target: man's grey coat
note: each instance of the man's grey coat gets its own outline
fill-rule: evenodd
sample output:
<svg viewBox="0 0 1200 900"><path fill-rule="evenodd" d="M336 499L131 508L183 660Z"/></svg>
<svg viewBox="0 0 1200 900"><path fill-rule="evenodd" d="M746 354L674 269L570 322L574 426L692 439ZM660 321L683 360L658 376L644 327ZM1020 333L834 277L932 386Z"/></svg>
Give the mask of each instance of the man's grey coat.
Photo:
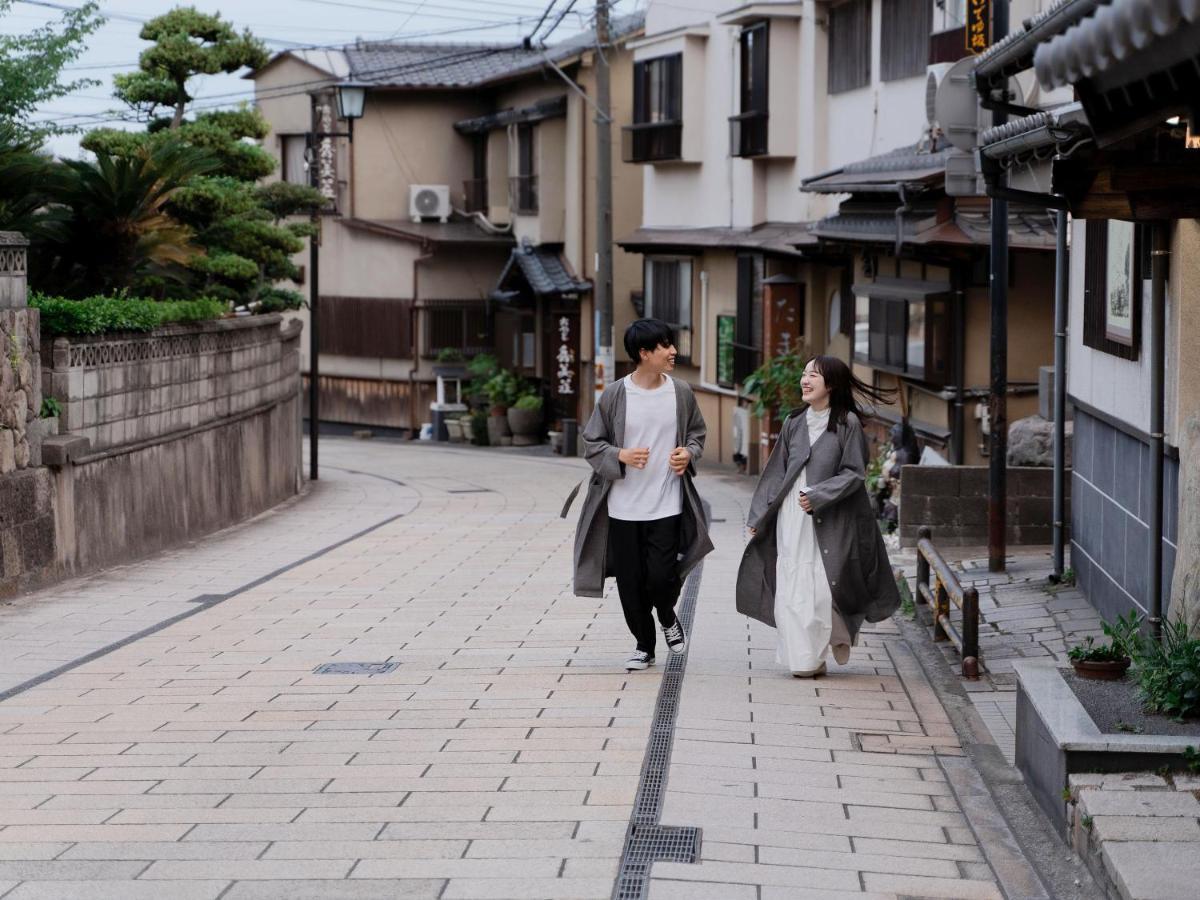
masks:
<svg viewBox="0 0 1200 900"><path fill-rule="evenodd" d="M817 539L835 605L853 639L864 619L873 622L885 620L899 607L900 598L885 546L864 486L869 446L858 417L852 412L834 431L834 424L811 445L805 413L790 415L759 482L749 512L748 525L757 530L745 549L738 575L736 594L737 611L774 627L775 578L777 557L776 526L780 508L807 464L807 496L811 504Z"/></svg>
<svg viewBox="0 0 1200 900"><path fill-rule="evenodd" d="M613 574L608 541L609 523L607 497L614 481L624 478L626 466L617 459L624 440L626 408L624 380L613 383L603 392L582 435L585 457L594 469L577 527L574 551L574 593L579 596L602 597L605 577ZM672 377L676 396L677 430L676 445L691 451L691 463L683 476L679 576L681 580L713 547L708 535L707 522L700 498L693 483L695 464L702 455L706 433L706 427L690 385ZM564 519L577 492L577 486L561 512Z"/></svg>

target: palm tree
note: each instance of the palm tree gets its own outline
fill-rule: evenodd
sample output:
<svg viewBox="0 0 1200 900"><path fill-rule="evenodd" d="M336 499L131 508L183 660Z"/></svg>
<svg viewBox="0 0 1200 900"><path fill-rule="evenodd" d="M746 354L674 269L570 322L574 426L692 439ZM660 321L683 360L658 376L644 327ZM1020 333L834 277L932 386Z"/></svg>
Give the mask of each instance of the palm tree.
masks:
<svg viewBox="0 0 1200 900"><path fill-rule="evenodd" d="M63 230L37 248L31 282L43 291L78 297L130 290L146 277L181 279L186 264L204 252L193 240L193 232L170 215L166 207L174 195L194 178L215 170L217 162L205 151L175 142L165 142L124 157L98 152L95 161L63 161L55 199L69 214Z"/></svg>
<svg viewBox="0 0 1200 900"><path fill-rule="evenodd" d="M57 181L57 166L51 158L40 152L37 142L19 134L10 124L0 124L0 230L20 232L33 241L61 235L66 216L53 203Z"/></svg>

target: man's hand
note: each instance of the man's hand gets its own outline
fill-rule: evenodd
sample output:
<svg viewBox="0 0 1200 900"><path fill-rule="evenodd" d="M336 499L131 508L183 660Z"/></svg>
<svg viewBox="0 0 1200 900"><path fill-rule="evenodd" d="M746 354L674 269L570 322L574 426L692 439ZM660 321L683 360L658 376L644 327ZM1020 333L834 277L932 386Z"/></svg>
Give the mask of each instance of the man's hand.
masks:
<svg viewBox="0 0 1200 900"><path fill-rule="evenodd" d="M747 526L749 532L751 536L752 537L756 536L757 532L755 527Z"/></svg>
<svg viewBox="0 0 1200 900"><path fill-rule="evenodd" d="M621 463L639 469L644 469L648 463L649 455L650 451L649 448L626 448L619 451L618 458Z"/></svg>
<svg viewBox="0 0 1200 900"><path fill-rule="evenodd" d="M686 448L680 447L676 447L672 452L669 458L669 465L676 475L683 475L691 461L691 454Z"/></svg>
<svg viewBox="0 0 1200 900"><path fill-rule="evenodd" d="M812 513L812 508L811 502L805 493L799 493L799 504L806 513Z"/></svg>

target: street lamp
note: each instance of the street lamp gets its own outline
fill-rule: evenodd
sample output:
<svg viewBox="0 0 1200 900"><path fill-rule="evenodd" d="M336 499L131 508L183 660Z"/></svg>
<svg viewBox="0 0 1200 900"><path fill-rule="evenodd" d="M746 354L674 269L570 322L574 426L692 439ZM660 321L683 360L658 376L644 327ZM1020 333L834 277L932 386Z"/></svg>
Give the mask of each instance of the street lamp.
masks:
<svg viewBox="0 0 1200 900"><path fill-rule="evenodd" d="M312 185L320 189L322 185L335 183L333 170L334 160L333 147L329 146L327 152L318 152L319 145L339 137L347 137L352 143L353 121L362 117L365 104L366 86L356 82L345 82L337 85L335 93L339 117L348 122L348 131L344 133L328 130L328 106L319 119L317 115L317 95L313 94L314 130L310 132L308 141L311 157L310 177ZM310 452L310 480L318 480L319 401L319 252L321 229L320 215L325 211L317 207L312 214L314 233L310 238L310 313L309 410ZM336 190L330 198L334 203L328 211L336 212Z"/></svg>
<svg viewBox="0 0 1200 900"><path fill-rule="evenodd" d="M339 116L351 122L362 117L365 103L366 85L358 82L342 82L337 87L337 100Z"/></svg>

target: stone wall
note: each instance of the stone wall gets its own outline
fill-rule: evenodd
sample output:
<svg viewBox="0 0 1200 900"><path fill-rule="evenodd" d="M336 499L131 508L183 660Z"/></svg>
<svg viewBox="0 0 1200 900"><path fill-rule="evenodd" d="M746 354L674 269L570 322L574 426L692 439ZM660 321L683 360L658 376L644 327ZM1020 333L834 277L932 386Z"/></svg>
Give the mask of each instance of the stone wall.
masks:
<svg viewBox="0 0 1200 900"><path fill-rule="evenodd" d="M42 402L40 382L39 313L26 307L26 242L21 235L0 231L0 596L5 596L42 574L53 563L55 546L52 477L47 470L40 468L41 443L44 421L39 418Z"/></svg>
<svg viewBox="0 0 1200 900"><path fill-rule="evenodd" d="M985 547L988 542L988 494L989 472L987 466L905 466L901 474L900 536L901 546L916 546L919 527L928 526L933 529L934 543L940 546ZM1049 545L1053 538L1053 472L1050 468L1009 467L1007 479L1008 544L1013 545ZM1066 520L1070 520L1070 481L1068 476Z"/></svg>
<svg viewBox="0 0 1200 900"><path fill-rule="evenodd" d="M61 572L73 574L141 557L242 521L296 494L302 485L298 322L281 328L281 316L267 315L161 328L151 334L56 340L44 381L63 409L62 434L47 441L44 458L56 468L55 507L58 537L57 562Z"/></svg>

